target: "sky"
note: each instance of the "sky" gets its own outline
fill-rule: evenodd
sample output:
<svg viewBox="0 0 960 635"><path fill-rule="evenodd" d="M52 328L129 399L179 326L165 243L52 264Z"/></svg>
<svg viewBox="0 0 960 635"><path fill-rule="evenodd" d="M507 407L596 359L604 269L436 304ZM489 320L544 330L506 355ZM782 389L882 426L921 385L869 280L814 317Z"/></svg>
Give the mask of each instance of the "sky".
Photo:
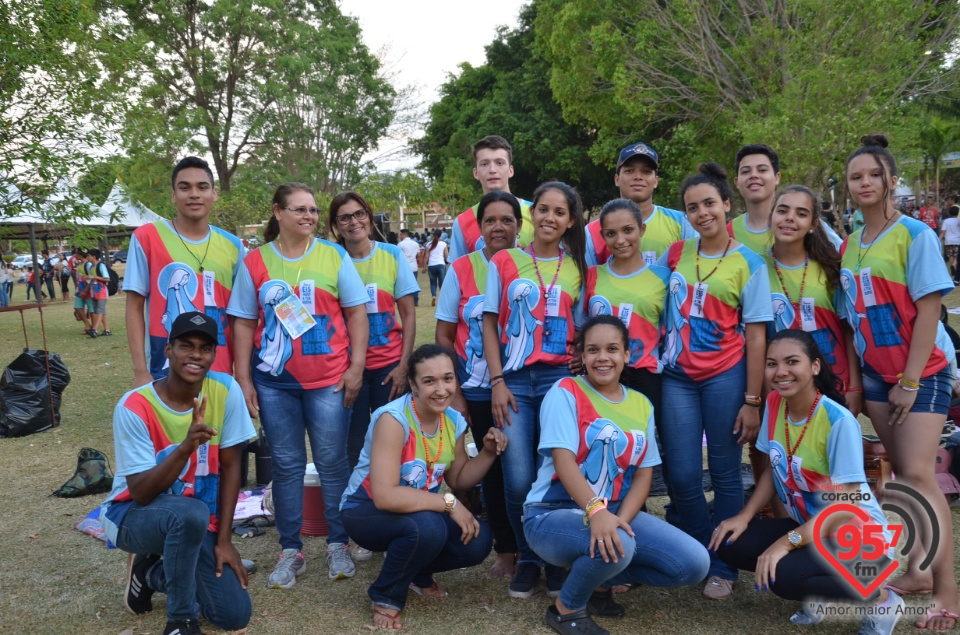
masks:
<svg viewBox="0 0 960 635"><path fill-rule="evenodd" d="M340 0L341 12L358 18L364 42L373 53L379 54L388 73L396 73L395 86L417 86L420 99L425 106L439 100L439 88L450 73L455 73L462 62L480 66L485 60L484 47L492 41L499 25L514 27L524 0L484 0L480 2L465 2L457 0ZM372 158L378 163L378 168L386 170L414 166L417 159L381 161L376 158L387 153L397 145L385 141Z"/></svg>

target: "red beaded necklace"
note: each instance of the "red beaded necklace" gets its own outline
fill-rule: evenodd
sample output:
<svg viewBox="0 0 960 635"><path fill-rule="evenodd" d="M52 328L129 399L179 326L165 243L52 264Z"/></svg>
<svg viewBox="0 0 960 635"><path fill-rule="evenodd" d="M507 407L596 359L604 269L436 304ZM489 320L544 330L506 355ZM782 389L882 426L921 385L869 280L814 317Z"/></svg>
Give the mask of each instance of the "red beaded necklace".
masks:
<svg viewBox="0 0 960 635"><path fill-rule="evenodd" d="M808 428L808 425L815 411L821 397L821 392L817 390L815 399L812 405L804 423L803 428L795 445L791 449L789 413L789 407L785 404L784 428L787 453L788 465L792 463L792 459L800 445L805 434Z"/></svg>
<svg viewBox="0 0 960 635"><path fill-rule="evenodd" d="M435 456L431 459L430 457L427 438L424 432L420 417L416 405L415 400L411 397L411 404L415 420L420 430L420 435L424 449L424 454L428 469L431 469L435 463L439 460L443 449L443 419L442 415L438 416L438 425L436 437L439 436L439 447Z"/></svg>
<svg viewBox="0 0 960 635"><path fill-rule="evenodd" d="M724 250L717 264L706 277L701 278L700 271L700 261L701 241L698 237L696 256L696 274L698 282L704 282L714 274L722 263L723 259L727 254L732 240L729 236Z"/></svg>
<svg viewBox="0 0 960 635"><path fill-rule="evenodd" d="M794 307L798 314L800 302L793 302L788 292L787 287L776 259L773 252L773 248L770 249L771 259L773 262L775 271L788 302ZM805 288L805 282L807 274L809 262L809 255L805 250L805 259L799 293L799 299L802 300Z"/></svg>
<svg viewBox="0 0 960 635"><path fill-rule="evenodd" d="M530 247L530 251L542 295L542 299L544 303L545 313L549 295L556 283L561 269L564 255L564 249L559 247L559 258L556 271L549 287L545 286L543 278L539 268L538 263L533 244L531 242ZM550 330L545 330L545 336L550 337Z"/></svg>

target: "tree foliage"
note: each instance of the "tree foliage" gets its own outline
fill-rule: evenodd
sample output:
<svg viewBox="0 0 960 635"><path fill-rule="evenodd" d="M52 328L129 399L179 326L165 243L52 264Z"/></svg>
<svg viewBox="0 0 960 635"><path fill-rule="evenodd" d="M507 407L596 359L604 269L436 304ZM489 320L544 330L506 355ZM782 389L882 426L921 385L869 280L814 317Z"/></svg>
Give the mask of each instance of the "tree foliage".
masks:
<svg viewBox="0 0 960 635"><path fill-rule="evenodd" d="M911 148L916 112L912 104L920 96L942 93L957 82L957 68L943 64L960 22L958 3L947 0L891 0L869 6L850 0L794 0L638 1L627 3L616 0L537 0L541 7L536 22L538 48L551 64L551 85L567 119L599 129L599 146L605 154L628 132L642 131L664 149L669 163L683 171L691 170L699 160L709 158L731 165L736 148L745 143L766 142L780 153L786 180L821 187L828 177L839 173L843 160L864 133L877 129L890 132L898 149Z"/></svg>

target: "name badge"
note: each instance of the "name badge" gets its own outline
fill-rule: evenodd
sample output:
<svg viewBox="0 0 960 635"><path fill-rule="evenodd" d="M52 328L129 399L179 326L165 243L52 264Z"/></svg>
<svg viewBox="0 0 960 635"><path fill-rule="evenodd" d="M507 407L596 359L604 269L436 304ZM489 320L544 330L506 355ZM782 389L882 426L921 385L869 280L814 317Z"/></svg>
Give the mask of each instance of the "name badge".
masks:
<svg viewBox="0 0 960 635"><path fill-rule="evenodd" d="M561 285L556 284L547 292L547 296L545 306L545 313L547 317L558 317L560 313L560 301L562 290Z"/></svg>
<svg viewBox="0 0 960 635"><path fill-rule="evenodd" d="M790 473L796 485L803 491L810 491L802 472L802 458L794 455L790 464Z"/></svg>
<svg viewBox="0 0 960 635"><path fill-rule="evenodd" d="M871 267L866 267L860 273L861 289L864 300L865 307L872 307L877 305L875 290L872 281Z"/></svg>
<svg viewBox="0 0 960 635"><path fill-rule="evenodd" d="M704 317L705 300L706 300L709 285L702 282L697 282L694 287L694 290L692 302L691 315L695 317Z"/></svg>
<svg viewBox="0 0 960 635"><path fill-rule="evenodd" d="M642 257L644 261L647 265L654 265L657 260L657 255L655 251L642 251Z"/></svg>
<svg viewBox="0 0 960 635"><path fill-rule="evenodd" d="M300 283L300 300L310 314L316 314L314 290L314 280L305 280Z"/></svg>
<svg viewBox="0 0 960 635"><path fill-rule="evenodd" d="M815 298L802 298L800 304L801 322L802 330L809 332L817 331L817 325L815 313Z"/></svg>
<svg viewBox="0 0 960 635"><path fill-rule="evenodd" d="M281 302L275 305L275 314L281 325L289 336L293 339L297 339L316 325L316 322L312 315L308 312L300 300L296 295L290 294Z"/></svg>
<svg viewBox="0 0 960 635"><path fill-rule="evenodd" d="M378 285L375 283L366 284L366 289L368 297L368 301L365 305L367 314L378 313Z"/></svg>
<svg viewBox="0 0 960 635"><path fill-rule="evenodd" d="M204 306L209 306L213 307L217 306L215 290L215 272L210 270L203 270L203 282Z"/></svg>
<svg viewBox="0 0 960 635"><path fill-rule="evenodd" d="M625 326L629 329L630 323L630 319L632 315L634 309L633 304L627 303L622 303L619 307L618 317Z"/></svg>
<svg viewBox="0 0 960 635"><path fill-rule="evenodd" d="M644 432L636 430L630 431L630 433L634 440L630 465L640 466L639 465L642 459L645 454L647 445Z"/></svg>

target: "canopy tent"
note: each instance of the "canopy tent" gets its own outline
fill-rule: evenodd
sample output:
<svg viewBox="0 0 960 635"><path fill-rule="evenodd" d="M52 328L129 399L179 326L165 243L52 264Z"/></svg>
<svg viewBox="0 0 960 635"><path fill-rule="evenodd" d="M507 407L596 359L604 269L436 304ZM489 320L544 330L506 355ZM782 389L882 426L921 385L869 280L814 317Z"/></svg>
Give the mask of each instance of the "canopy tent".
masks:
<svg viewBox="0 0 960 635"><path fill-rule="evenodd" d="M133 228L162 220L162 218L138 201L132 199L126 189L120 182L116 181L105 202L100 207L104 215L113 220L114 224Z"/></svg>

